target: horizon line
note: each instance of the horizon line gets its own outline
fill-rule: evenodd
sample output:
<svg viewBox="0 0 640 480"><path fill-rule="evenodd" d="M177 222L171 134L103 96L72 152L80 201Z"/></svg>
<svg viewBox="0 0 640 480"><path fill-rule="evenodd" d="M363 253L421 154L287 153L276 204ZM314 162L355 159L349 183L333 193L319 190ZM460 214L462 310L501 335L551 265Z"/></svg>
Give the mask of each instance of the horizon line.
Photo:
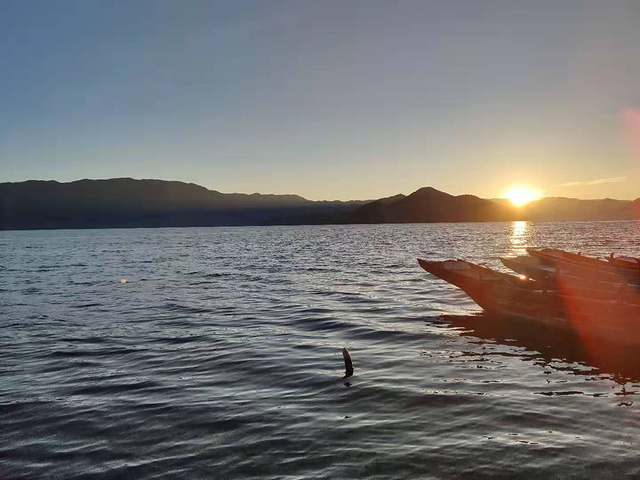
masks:
<svg viewBox="0 0 640 480"><path fill-rule="evenodd" d="M0 185L5 184L15 184L31 182L52 182L60 184L68 184L86 181L98 181L121 180L173 182L181 183L187 185L194 185L205 189L209 191L229 195L252 195L275 196L296 196L308 201L317 202L370 202L399 195L403 195L408 196L424 188L432 188L441 192L455 196L472 195L482 199L494 201L498 200L505 201L509 201L506 197L496 196L491 196L483 197L475 194L465 193L453 194L429 185L420 187L412 192L408 193L399 192L381 197L375 198L360 199L352 198L346 200L336 199L311 199L299 193L269 193L253 192L249 193L245 192L225 192L191 181L172 179L170 180L162 178L138 178L127 176L121 177L97 178L89 178L87 177L74 180L63 181L52 179L38 179L34 178L23 180L0 182ZM640 195L634 198L614 198L610 197L592 198L586 198L563 196L554 195L556 196L544 196L530 203L534 203L547 198L559 198L581 200L587 201L594 200L634 201L640 199ZM577 182L569 182L572 184ZM555 185L560 186L565 184Z"/></svg>

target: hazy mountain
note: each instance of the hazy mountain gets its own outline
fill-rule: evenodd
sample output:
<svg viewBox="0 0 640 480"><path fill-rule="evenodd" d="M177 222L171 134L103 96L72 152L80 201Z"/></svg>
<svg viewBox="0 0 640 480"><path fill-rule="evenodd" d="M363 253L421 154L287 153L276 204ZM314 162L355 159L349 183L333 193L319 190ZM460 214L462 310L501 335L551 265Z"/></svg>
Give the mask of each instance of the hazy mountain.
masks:
<svg viewBox="0 0 640 480"><path fill-rule="evenodd" d="M407 197L402 193L394 196L380 199L367 203L361 207L351 212L345 213L341 219L341 223L394 223L392 222L386 222L379 220L386 218L388 206Z"/></svg>
<svg viewBox="0 0 640 480"><path fill-rule="evenodd" d="M418 223L451 222L503 221L517 219L517 213L511 208L471 195L464 195L454 196L437 190L431 187L424 187L406 197L401 195L373 202L363 206L349 213L348 218L350 223Z"/></svg>
<svg viewBox="0 0 640 480"><path fill-rule="evenodd" d="M529 204L523 210L524 217L529 220L538 221L569 221L592 220L627 220L638 218L638 211L634 212L634 206L640 206L640 199L633 201L616 200L610 199L588 200L560 197L548 197Z"/></svg>
<svg viewBox="0 0 640 480"><path fill-rule="evenodd" d="M605 199L595 200L585 200L557 197L544 198L521 208L514 208L507 199L494 199L488 200L470 195L454 196L426 186L408 196L400 195L371 202L346 214L347 223L416 223L449 222L504 221L515 220L552 221L622 220L640 219L640 198L634 201Z"/></svg>
<svg viewBox="0 0 640 480"><path fill-rule="evenodd" d="M132 227L313 224L471 222L523 220L546 221L585 220L626 220L640 217L640 199L629 201L607 199L599 200L582 200L567 198L545 198L518 209L502 199L487 200L471 195L451 195L427 186L407 196L401 194L372 201L311 201L297 195L227 194L205 188L195 184L171 181L119 178L106 180L83 180L67 183L52 181L30 181L15 183L0 183L0 229L93 228Z"/></svg>
<svg viewBox="0 0 640 480"><path fill-rule="evenodd" d="M337 214L360 205L365 202L313 202L297 195L225 194L196 185L173 181L149 180L136 180L127 178L104 180L83 180L67 183L52 181L32 181L0 184L0 229L140 227L179 226L256 225L275 223L297 223L298 218L307 218L311 223L324 222Z"/></svg>
<svg viewBox="0 0 640 480"><path fill-rule="evenodd" d="M195 184L176 181L148 180L137 180L129 178L117 178L105 180L82 180L66 183L61 183L54 181L29 181L17 183L0 183L0 198L19 208L46 205L50 208L67 209L92 208L119 208L126 209L143 206L145 210L158 210L210 207L245 207L259 205L300 205L310 202L297 195L224 194Z"/></svg>

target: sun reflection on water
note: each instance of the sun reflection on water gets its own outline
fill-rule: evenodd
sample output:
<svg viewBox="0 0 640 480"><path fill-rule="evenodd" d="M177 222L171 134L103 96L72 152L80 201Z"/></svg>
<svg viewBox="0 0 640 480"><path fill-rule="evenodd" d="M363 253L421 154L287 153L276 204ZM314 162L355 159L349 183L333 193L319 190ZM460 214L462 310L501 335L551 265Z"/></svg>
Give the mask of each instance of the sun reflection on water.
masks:
<svg viewBox="0 0 640 480"><path fill-rule="evenodd" d="M509 255L514 256L521 255L525 255L530 233L529 223L526 221L514 221L512 224L512 230L509 238L510 242L510 246Z"/></svg>

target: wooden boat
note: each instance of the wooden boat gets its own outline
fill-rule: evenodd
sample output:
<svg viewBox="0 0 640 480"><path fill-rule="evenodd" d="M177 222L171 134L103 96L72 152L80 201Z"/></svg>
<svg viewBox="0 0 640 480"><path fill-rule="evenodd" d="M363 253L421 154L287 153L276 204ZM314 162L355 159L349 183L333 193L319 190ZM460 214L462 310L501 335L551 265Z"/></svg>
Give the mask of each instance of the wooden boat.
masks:
<svg viewBox="0 0 640 480"><path fill-rule="evenodd" d="M625 268L629 268L635 270L640 270L640 258L624 256L614 257L614 254L612 252L611 256L607 257L607 261L616 266Z"/></svg>
<svg viewBox="0 0 640 480"><path fill-rule="evenodd" d="M428 272L460 288L472 299L489 314L504 316L514 320L541 323L568 330L582 337L596 340L601 338L610 341L640 346L640 299L636 298L632 303L624 295L619 298L611 297L611 292L599 292L603 295L609 295L609 299L597 298L593 295L593 290L576 295L559 289L549 289L533 281L497 272L488 268L460 260L436 261L429 261L418 259L420 266ZM514 278L507 280L504 276Z"/></svg>
<svg viewBox="0 0 640 480"><path fill-rule="evenodd" d="M521 275L523 275L536 281L543 283L550 283L552 284L556 282L556 277L559 272L554 266L544 262L539 258L531 256L519 256L511 258L501 257L500 259L503 265Z"/></svg>
<svg viewBox="0 0 640 480"><path fill-rule="evenodd" d="M538 249L534 248L526 248L527 252L531 255L541 259L547 263L552 265L559 261L575 264L587 267L609 271L616 270L617 267L603 260L583 255L580 253L574 253L557 249L549 248Z"/></svg>
<svg viewBox="0 0 640 480"><path fill-rule="evenodd" d="M600 272L593 269L575 269L563 267L561 263L552 266L545 263L538 257L528 256L519 256L511 258L500 258L503 265L519 274L552 288L568 290L578 290L582 289L613 292L619 293L627 291L632 294L640 293L640 286L618 280L627 280L623 277L606 277L610 281L603 280Z"/></svg>
<svg viewBox="0 0 640 480"><path fill-rule="evenodd" d="M603 281L622 283L640 284L640 270L636 270L617 266L603 260L561 250L548 248L540 249L527 248L527 252L533 257L537 258L545 265L560 269L578 277L597 278Z"/></svg>

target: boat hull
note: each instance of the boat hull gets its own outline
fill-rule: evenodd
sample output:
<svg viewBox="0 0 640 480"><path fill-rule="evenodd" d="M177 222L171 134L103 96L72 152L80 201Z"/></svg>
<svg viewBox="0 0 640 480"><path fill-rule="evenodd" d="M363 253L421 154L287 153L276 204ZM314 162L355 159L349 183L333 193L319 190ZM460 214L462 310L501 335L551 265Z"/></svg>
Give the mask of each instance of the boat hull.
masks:
<svg viewBox="0 0 640 480"><path fill-rule="evenodd" d="M527 252L533 257L536 258L544 265L558 269L571 275L587 278L597 278L602 281L618 283L627 283L636 285L640 285L640 270L633 268L622 267L609 262L573 253L555 249L539 249L527 248Z"/></svg>
<svg viewBox="0 0 640 480"><path fill-rule="evenodd" d="M536 257L517 257L515 258L500 258L501 262L508 268L535 281L548 288L557 290L567 296L580 296L600 300L620 301L629 304L640 304L640 286L620 282L602 281L596 271L592 274L580 277L561 269L548 266L537 262Z"/></svg>
<svg viewBox="0 0 640 480"><path fill-rule="evenodd" d="M457 269L448 268L447 262L431 262L419 259L420 266L430 273L460 288L487 313L507 317L513 321L533 322L567 330L583 338L640 346L640 305L626 303L622 300L601 300L580 296L574 296L560 290L541 288L532 289L528 284L526 288L519 288L508 283L494 279L486 280L492 271L488 269L473 273L473 266L467 272L461 268Z"/></svg>

